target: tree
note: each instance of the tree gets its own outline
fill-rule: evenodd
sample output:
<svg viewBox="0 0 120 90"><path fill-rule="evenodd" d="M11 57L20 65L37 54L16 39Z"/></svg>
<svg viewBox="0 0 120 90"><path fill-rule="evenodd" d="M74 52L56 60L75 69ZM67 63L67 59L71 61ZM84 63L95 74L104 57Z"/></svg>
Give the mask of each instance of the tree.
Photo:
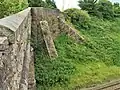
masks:
<svg viewBox="0 0 120 90"><path fill-rule="evenodd" d="M120 7L119 3L114 3L114 16L116 17L120 17Z"/></svg>
<svg viewBox="0 0 120 90"><path fill-rule="evenodd" d="M41 0L28 0L29 6L32 7L44 7L45 6L45 2Z"/></svg>
<svg viewBox="0 0 120 90"><path fill-rule="evenodd" d="M53 8L51 9L57 8L57 7L54 0L47 0L45 1L46 3L46 7L49 8Z"/></svg>
<svg viewBox="0 0 120 90"><path fill-rule="evenodd" d="M78 3L79 1L79 5L82 10L84 10L88 11L89 14L94 13L94 12L96 9L96 4L98 0L79 0Z"/></svg>
<svg viewBox="0 0 120 90"><path fill-rule="evenodd" d="M97 10L102 14L103 18L110 19L112 19L114 16L113 6L111 2L107 0L99 0L99 2L97 4L98 9Z"/></svg>
<svg viewBox="0 0 120 90"><path fill-rule="evenodd" d="M114 8L118 8L119 7L119 3L117 2L118 3L114 3Z"/></svg>
<svg viewBox="0 0 120 90"><path fill-rule="evenodd" d="M90 14L96 16L100 18L110 19L114 17L114 13L113 6L111 2L107 0L80 0L79 3L80 8L83 10L89 11L87 12Z"/></svg>
<svg viewBox="0 0 120 90"><path fill-rule="evenodd" d="M40 0L28 0L30 8L31 7L39 7L52 8L52 9L57 8L54 0L44 0L46 1Z"/></svg>

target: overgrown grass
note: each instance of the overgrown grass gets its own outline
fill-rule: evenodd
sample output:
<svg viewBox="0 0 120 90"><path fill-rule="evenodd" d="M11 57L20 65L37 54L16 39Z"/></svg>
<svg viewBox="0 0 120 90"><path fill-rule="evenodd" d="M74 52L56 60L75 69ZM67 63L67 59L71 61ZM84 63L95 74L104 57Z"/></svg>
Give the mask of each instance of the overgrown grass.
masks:
<svg viewBox="0 0 120 90"><path fill-rule="evenodd" d="M67 85L69 81L70 77L69 77L75 70L75 68L71 61L68 59L63 58L65 57L59 57L54 60L50 60L46 55L44 52L41 56L41 52L42 53L40 49L38 49L36 53L35 69L36 74L37 90L48 90L52 87L53 87L57 85Z"/></svg>
<svg viewBox="0 0 120 90"><path fill-rule="evenodd" d="M78 26L74 26L82 33L80 34L84 36L86 42L82 44L78 44L73 40L64 34L60 35L55 41L55 45L58 52L59 57L54 60L43 59L40 55L40 53L38 50L36 63L35 68L36 66L36 74L37 86L38 90L71 90L77 88L81 88L86 87L93 86L97 84L105 82L113 79L120 78L120 51L120 19L116 19L115 21L104 21L93 17L89 24L87 29L82 28Z"/></svg>

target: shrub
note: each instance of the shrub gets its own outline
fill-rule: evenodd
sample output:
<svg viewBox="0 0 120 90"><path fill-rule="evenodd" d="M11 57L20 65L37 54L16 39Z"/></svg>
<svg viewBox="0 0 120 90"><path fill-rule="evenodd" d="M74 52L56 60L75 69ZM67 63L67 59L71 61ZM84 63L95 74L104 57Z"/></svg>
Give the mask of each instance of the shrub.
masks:
<svg viewBox="0 0 120 90"><path fill-rule="evenodd" d="M75 25L82 27L87 27L87 25L88 21L89 23L90 17L86 11L81 10L74 8L70 9L68 9L64 11L65 19L71 23L73 23Z"/></svg>
<svg viewBox="0 0 120 90"><path fill-rule="evenodd" d="M31 7L42 7L54 9L57 8L57 7L54 0L44 0L46 1L40 0L28 0L30 8Z"/></svg>
<svg viewBox="0 0 120 90"><path fill-rule="evenodd" d="M9 15L16 13L24 9L28 6L27 0L1 0L0 3L0 18L2 18Z"/></svg>

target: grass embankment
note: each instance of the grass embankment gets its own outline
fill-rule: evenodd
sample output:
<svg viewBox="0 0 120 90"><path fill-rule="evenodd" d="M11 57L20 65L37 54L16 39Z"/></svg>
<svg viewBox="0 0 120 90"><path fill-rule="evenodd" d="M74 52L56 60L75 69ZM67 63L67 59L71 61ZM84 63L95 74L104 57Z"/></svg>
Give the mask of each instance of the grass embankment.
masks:
<svg viewBox="0 0 120 90"><path fill-rule="evenodd" d="M80 30L80 34L84 36L86 42L81 44L78 44L74 41L64 34L60 35L55 41L56 48L58 52L59 57L54 60L41 59L40 53L38 50L37 58L35 66L36 67L36 71L37 89L40 90L69 90L77 88L75 87L79 87L79 88L92 86L96 84L100 83L120 77L120 28L120 19L117 19L113 21L107 21L109 20L104 21L96 18L92 18L90 22L89 29L85 29L77 27L78 30Z"/></svg>

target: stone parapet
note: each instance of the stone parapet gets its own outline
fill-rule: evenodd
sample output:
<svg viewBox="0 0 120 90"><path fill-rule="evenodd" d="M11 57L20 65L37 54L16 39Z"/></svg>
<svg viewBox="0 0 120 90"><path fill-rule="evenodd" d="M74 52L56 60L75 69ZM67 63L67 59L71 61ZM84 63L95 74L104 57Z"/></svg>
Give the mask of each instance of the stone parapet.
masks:
<svg viewBox="0 0 120 90"><path fill-rule="evenodd" d="M29 65L31 61L31 53L30 41L31 37L31 8L30 8L25 9L25 10L11 16L5 17L7 18L0 19L0 90L28 90L29 82Z"/></svg>

